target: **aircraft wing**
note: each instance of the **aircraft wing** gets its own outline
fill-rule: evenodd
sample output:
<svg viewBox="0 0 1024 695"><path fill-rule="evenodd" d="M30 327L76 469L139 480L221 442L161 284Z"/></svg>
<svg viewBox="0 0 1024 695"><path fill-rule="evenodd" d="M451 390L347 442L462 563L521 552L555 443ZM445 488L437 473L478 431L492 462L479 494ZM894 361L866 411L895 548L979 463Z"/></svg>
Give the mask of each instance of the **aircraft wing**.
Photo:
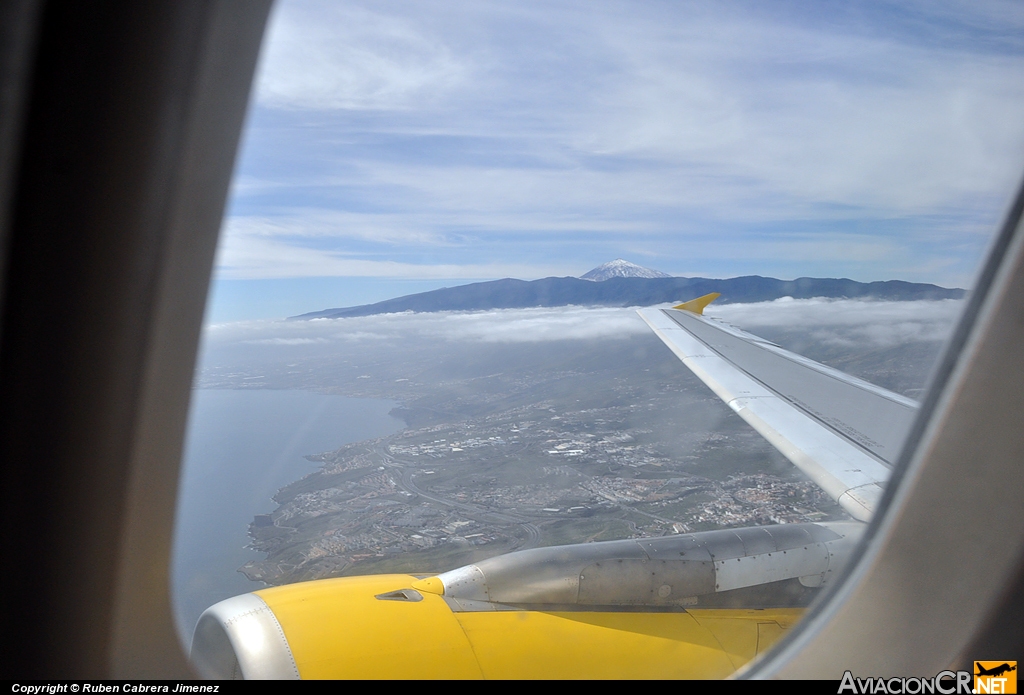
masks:
<svg viewBox="0 0 1024 695"><path fill-rule="evenodd" d="M830 495L856 520L870 520L917 411L917 402L788 351L768 341L702 315L703 308L715 298L711 295L673 308L645 308L637 312L685 365L750 425Z"/></svg>

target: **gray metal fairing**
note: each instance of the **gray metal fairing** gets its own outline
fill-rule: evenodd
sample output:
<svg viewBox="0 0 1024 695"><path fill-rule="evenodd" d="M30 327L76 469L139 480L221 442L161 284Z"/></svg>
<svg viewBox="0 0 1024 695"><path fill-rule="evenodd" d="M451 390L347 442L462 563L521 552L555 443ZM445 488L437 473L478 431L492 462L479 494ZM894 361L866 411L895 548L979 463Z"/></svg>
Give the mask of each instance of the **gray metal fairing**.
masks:
<svg viewBox="0 0 1024 695"><path fill-rule="evenodd" d="M197 623L192 642L190 661L202 677L217 679L253 679L298 680L300 676L288 642L274 613L259 595L248 593L221 601L204 611Z"/></svg>
<svg viewBox="0 0 1024 695"><path fill-rule="evenodd" d="M533 549L498 556L439 575L444 587L444 596L455 610L494 610L496 606L553 606L658 608L690 605L695 597L795 578L808 587L822 586L840 569L862 533L863 525L853 521L823 524L798 524L722 530L645 539L613 541Z"/></svg>

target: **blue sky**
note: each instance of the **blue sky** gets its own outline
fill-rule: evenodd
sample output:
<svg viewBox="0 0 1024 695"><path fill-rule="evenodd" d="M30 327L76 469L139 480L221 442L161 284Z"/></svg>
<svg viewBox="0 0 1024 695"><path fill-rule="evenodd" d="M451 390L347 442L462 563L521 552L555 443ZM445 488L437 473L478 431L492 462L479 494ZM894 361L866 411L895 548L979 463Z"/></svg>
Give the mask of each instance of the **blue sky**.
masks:
<svg viewBox="0 0 1024 695"><path fill-rule="evenodd" d="M219 252L208 322L277 317L485 279L577 275L617 257L677 275L845 276L860 280L902 279L965 287L1024 169L1024 5L1018 2L712 2L360 2L279 0L269 28Z"/></svg>

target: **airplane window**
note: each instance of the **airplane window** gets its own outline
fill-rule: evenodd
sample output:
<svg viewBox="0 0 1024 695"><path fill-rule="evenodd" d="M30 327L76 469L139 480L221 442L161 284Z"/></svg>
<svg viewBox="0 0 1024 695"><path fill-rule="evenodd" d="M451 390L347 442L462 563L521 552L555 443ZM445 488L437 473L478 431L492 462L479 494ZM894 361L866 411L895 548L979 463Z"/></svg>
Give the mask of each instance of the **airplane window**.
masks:
<svg viewBox="0 0 1024 695"><path fill-rule="evenodd" d="M611 676L724 677L771 647L837 575L873 514L967 289L1019 177L1024 146L1023 11L997 2L907 7L880 2L819 9L737 2L716 5L588 3L424 5L281 0L271 20L218 257L193 395L176 530L173 583L178 630L207 674L258 676ZM224 626L238 613L269 615L285 642L251 648ZM400 665L380 654L406 653Z"/></svg>

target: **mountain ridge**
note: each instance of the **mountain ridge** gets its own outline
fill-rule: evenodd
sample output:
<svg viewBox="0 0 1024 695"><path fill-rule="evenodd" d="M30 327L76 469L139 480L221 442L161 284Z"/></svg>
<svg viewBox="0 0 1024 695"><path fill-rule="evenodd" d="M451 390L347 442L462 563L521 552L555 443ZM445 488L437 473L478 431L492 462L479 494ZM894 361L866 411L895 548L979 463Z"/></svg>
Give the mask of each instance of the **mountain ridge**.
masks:
<svg viewBox="0 0 1024 695"><path fill-rule="evenodd" d="M713 292L721 293L718 303L746 303L772 300L787 296L795 298L859 298L892 301L926 299L959 299L967 293L963 289L895 280L863 283L843 278L799 278L787 281L757 275L723 279L673 277L661 278L613 277L599 282L571 277L552 277L529 281L508 278L439 289L395 298L365 305L327 309L289 317L293 320L354 317L388 313L454 311L565 306L572 305L595 306L645 306L687 300Z"/></svg>

